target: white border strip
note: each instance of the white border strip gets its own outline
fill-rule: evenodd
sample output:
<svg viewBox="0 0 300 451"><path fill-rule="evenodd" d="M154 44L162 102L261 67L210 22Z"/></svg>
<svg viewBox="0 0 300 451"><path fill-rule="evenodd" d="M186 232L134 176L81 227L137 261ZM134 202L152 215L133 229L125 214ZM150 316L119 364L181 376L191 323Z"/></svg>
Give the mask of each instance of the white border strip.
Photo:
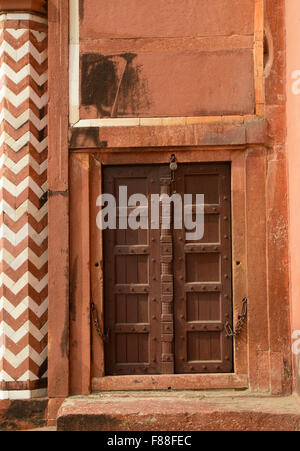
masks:
<svg viewBox="0 0 300 451"><path fill-rule="evenodd" d="M22 390L16 391L18 390L6 391L0 391L0 400L25 400L35 398L43 398L48 397L48 393L47 389L39 389L37 390Z"/></svg>
<svg viewBox="0 0 300 451"><path fill-rule="evenodd" d="M79 28L79 0L70 0L69 4L70 12L70 40L69 63L69 97L70 101L69 112L69 121L71 126L75 126L75 124L79 122L80 118L79 112L80 110L79 86L80 82L80 76L79 72L80 66L80 59L79 36L80 31Z"/></svg>
<svg viewBox="0 0 300 451"><path fill-rule="evenodd" d="M46 24L48 23L47 19L40 16L32 15L33 14L19 13L8 13L4 14L0 14L0 22L7 21L23 20L26 21L33 21L39 23Z"/></svg>
<svg viewBox="0 0 300 451"><path fill-rule="evenodd" d="M208 116L210 117L201 116L199 117L177 117L131 118L115 118L93 119L89 119L81 120L73 125L74 128L99 127L117 127L140 126L169 126L184 125L182 126L209 123L218 123L222 122L227 123L229 119L231 122L240 123L244 123L244 118L237 116ZM258 116L250 115L246 118L255 118Z"/></svg>

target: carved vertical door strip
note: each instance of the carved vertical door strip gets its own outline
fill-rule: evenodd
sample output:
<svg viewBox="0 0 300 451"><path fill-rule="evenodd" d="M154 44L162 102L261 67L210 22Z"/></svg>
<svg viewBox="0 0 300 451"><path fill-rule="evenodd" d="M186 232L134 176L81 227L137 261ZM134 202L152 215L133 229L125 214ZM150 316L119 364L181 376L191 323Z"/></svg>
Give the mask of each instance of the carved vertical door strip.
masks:
<svg viewBox="0 0 300 451"><path fill-rule="evenodd" d="M161 264L161 331L162 357L161 355L162 367L161 369L163 374L174 374L174 300L173 277L173 237L171 227L169 230L161 228L160 242ZM166 175L160 177L161 194L166 194L170 195L171 189L171 177ZM161 214L161 222L163 218Z"/></svg>

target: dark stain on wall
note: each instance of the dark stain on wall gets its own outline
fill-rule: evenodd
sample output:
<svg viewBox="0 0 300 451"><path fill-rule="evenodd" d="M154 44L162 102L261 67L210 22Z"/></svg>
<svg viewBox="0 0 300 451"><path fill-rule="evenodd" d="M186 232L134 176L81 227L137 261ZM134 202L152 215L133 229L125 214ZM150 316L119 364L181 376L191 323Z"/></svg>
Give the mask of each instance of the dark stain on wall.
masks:
<svg viewBox="0 0 300 451"><path fill-rule="evenodd" d="M81 101L83 106L96 106L98 113L100 117L122 117L135 116L139 115L139 110L150 109L150 103L147 85L147 81L142 75L142 67L136 61L137 55L133 53L123 53L121 54L105 56L101 54L84 54L81 58Z"/></svg>
<svg viewBox="0 0 300 451"><path fill-rule="evenodd" d="M46 424L47 411L48 399L31 400L24 400L2 401L3 405L2 407L0 401L0 431L31 429L45 426Z"/></svg>
<svg viewBox="0 0 300 451"><path fill-rule="evenodd" d="M70 314L71 320L75 322L76 320L76 292L77 288L78 268L78 256L76 256L75 261L74 261L71 273L70 288Z"/></svg>
<svg viewBox="0 0 300 451"><path fill-rule="evenodd" d="M84 18L84 0L79 0L79 16L81 22Z"/></svg>
<svg viewBox="0 0 300 451"><path fill-rule="evenodd" d="M70 134L69 143L69 147L73 149L78 148L89 148L93 147L98 148L103 148L107 147L107 141L101 141L100 136L100 130L97 128L88 127L84 128L85 127L75 128L71 129Z"/></svg>
<svg viewBox="0 0 300 451"><path fill-rule="evenodd" d="M60 345L61 355L62 358L67 357L68 359L69 355L69 306L70 305L66 306L65 311L64 328L61 337Z"/></svg>

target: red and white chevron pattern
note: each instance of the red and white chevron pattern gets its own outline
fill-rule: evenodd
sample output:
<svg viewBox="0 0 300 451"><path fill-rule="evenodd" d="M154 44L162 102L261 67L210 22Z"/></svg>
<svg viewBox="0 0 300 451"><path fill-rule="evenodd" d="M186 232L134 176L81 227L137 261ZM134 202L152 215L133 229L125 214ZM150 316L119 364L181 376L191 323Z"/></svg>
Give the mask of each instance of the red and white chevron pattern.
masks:
<svg viewBox="0 0 300 451"><path fill-rule="evenodd" d="M47 383L47 248L47 75L47 35L46 20L27 14L9 14L0 17L0 399L18 397L41 396Z"/></svg>

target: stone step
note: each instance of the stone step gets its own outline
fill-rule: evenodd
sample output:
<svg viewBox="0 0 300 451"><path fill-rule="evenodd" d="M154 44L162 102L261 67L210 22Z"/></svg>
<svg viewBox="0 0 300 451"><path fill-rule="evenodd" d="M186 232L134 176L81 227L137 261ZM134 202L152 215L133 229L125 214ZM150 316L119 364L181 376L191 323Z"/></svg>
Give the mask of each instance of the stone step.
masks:
<svg viewBox="0 0 300 451"><path fill-rule="evenodd" d="M294 395L284 397L254 396L243 393L227 392L210 392L186 391L179 392L106 392L85 396L71 397L65 400L58 413L57 422L57 431L204 431L222 431L226 430L239 431L255 430L260 431L300 431L300 407Z"/></svg>

